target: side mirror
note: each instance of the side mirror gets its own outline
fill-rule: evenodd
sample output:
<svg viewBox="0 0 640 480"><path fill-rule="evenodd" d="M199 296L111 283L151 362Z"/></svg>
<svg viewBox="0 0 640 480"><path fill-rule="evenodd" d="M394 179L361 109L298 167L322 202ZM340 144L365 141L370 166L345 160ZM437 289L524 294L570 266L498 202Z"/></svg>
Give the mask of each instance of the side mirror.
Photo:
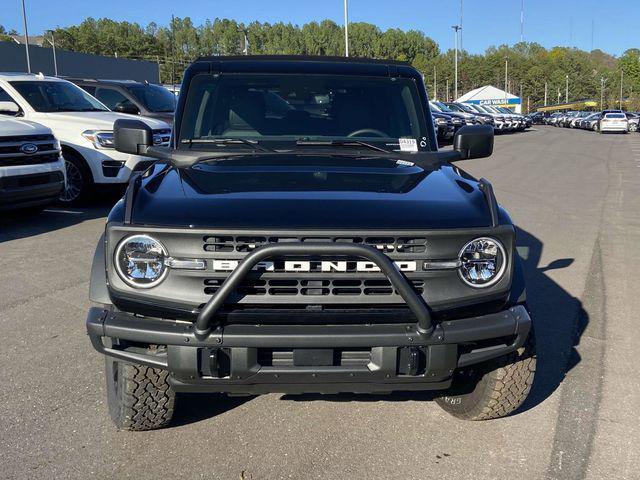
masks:
<svg viewBox="0 0 640 480"><path fill-rule="evenodd" d="M120 152L139 155L146 155L148 148L153 146L153 131L147 124L139 120L131 119L117 119L114 124L114 145L116 150Z"/></svg>
<svg viewBox="0 0 640 480"><path fill-rule="evenodd" d="M140 112L138 108L135 104L128 102L124 102L116 105L116 109L115 110L120 113L135 114L139 114Z"/></svg>
<svg viewBox="0 0 640 480"><path fill-rule="evenodd" d="M19 106L15 103L11 101L0 101L0 114L7 114L14 115L19 114L20 110Z"/></svg>
<svg viewBox="0 0 640 480"><path fill-rule="evenodd" d="M488 125L471 125L462 127L456 132L453 143L453 147L454 151L459 152L460 160L489 157L493 153L494 136L493 126Z"/></svg>

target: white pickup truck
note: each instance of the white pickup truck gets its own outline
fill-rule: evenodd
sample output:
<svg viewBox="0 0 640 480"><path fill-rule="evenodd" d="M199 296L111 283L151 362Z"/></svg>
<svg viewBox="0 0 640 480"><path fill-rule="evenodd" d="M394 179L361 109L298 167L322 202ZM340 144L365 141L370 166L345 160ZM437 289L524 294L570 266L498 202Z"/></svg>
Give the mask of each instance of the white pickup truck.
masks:
<svg viewBox="0 0 640 480"><path fill-rule="evenodd" d="M167 123L154 119L113 112L89 94L69 81L40 74L0 73L0 115L9 115L36 122L50 128L60 142L67 172L67 185L60 197L61 202L70 204L79 203L92 193L94 184L126 184L133 172L145 170L152 162L144 157L117 152L113 147L113 123L120 118L136 118L145 122L154 130L154 143L168 145L172 130Z"/></svg>
<svg viewBox="0 0 640 480"><path fill-rule="evenodd" d="M53 135L50 129L36 123L27 121L0 117L0 212L21 209L36 211L45 207L57 199L65 187L65 169L59 142Z"/></svg>

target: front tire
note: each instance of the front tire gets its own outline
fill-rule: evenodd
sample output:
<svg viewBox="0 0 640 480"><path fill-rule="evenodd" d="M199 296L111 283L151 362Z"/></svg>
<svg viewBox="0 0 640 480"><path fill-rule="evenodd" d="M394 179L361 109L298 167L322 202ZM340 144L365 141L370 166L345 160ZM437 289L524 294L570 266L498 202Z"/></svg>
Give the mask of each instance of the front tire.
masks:
<svg viewBox="0 0 640 480"><path fill-rule="evenodd" d="M175 393L167 382L168 371L145 366L129 364L105 356L105 370L107 389L107 397L110 416L118 429L130 431L142 431L159 429L167 426L172 419L175 407Z"/></svg>
<svg viewBox="0 0 640 480"><path fill-rule="evenodd" d="M472 366L456 371L451 389L443 396L435 400L439 406L452 415L460 419L478 421L505 417L521 406L529 393L533 382L536 366L535 339L533 329L525 344L515 352L481 364Z"/></svg>
<svg viewBox="0 0 640 480"><path fill-rule="evenodd" d="M63 154L67 176L67 182L64 189L59 198L59 203L65 205L81 205L87 198L92 189L93 182L92 175L90 170L84 161L78 154L66 150Z"/></svg>

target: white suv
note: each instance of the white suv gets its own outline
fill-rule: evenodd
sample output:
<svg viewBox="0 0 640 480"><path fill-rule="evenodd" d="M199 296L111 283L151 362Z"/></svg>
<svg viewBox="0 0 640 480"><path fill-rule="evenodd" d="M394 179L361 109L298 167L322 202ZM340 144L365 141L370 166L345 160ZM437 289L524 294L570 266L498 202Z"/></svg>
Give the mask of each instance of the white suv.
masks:
<svg viewBox="0 0 640 480"><path fill-rule="evenodd" d="M92 192L92 184L126 184L133 172L146 169L152 162L140 156L120 153L113 148L113 123L120 118L135 118L146 122L153 130L156 144L168 144L171 133L170 126L165 122L148 118L113 112L89 94L69 81L39 74L9 73L0 73L0 114L18 116L26 120L32 120L50 128L60 142L66 166L67 176L67 187L61 195L60 200L67 203L77 203Z"/></svg>
<svg viewBox="0 0 640 480"><path fill-rule="evenodd" d="M58 141L54 137L50 129L36 123L27 121L0 117L0 211L22 209L39 210L56 200L65 187L65 168ZM7 107L0 102L0 108Z"/></svg>

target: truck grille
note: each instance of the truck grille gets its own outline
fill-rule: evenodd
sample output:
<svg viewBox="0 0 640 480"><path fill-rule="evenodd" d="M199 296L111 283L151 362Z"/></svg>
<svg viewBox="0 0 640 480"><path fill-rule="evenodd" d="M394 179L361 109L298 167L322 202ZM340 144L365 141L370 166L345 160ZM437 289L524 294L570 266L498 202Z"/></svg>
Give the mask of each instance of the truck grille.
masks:
<svg viewBox="0 0 640 480"><path fill-rule="evenodd" d="M386 278L360 279L296 278L295 274L282 274L282 278L247 278L236 291L239 295L264 296L316 296L320 297L335 296L343 297L366 296L390 296L398 294ZM204 282L204 294L211 295L216 293L224 282L224 278L206 278ZM414 290L420 295L424 292L424 280L412 280Z"/></svg>
<svg viewBox="0 0 640 480"><path fill-rule="evenodd" d="M306 242L351 243L371 246L385 253L408 254L426 253L427 241L426 237L408 237L382 236L378 237L360 236L347 237L341 236L312 237L302 236L237 236L229 235L227 236L205 236L203 249L208 252L226 252L247 253L263 245L275 243Z"/></svg>
<svg viewBox="0 0 640 480"><path fill-rule="evenodd" d="M56 162L59 158L59 151L56 147L53 135L22 135L24 136L4 137L0 137L0 166L4 167L9 166L32 165ZM35 153L25 154L21 149L24 145L33 144L36 148Z"/></svg>

